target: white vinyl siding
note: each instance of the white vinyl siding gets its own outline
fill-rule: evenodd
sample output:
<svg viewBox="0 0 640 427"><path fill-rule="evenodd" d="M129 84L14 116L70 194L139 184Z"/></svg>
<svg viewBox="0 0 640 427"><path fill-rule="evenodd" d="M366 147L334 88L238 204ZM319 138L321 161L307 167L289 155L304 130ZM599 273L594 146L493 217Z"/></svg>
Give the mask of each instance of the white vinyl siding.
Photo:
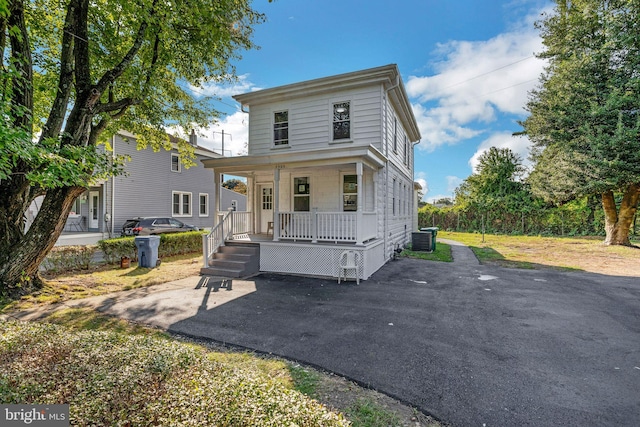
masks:
<svg viewBox="0 0 640 427"><path fill-rule="evenodd" d="M273 113L279 111L288 111L288 143L287 148L293 151L302 151L315 150L325 147L329 147L333 140L333 104L348 101L350 105L350 138L345 141L351 141L355 145L372 145L381 150L382 145L381 108L382 93L379 86L370 86L342 92L338 95L329 91L326 95L318 95L305 98L298 98L275 103L252 105L249 123L249 135L250 142L248 148L248 155L271 154L273 149L280 148L274 146L274 120Z"/></svg>

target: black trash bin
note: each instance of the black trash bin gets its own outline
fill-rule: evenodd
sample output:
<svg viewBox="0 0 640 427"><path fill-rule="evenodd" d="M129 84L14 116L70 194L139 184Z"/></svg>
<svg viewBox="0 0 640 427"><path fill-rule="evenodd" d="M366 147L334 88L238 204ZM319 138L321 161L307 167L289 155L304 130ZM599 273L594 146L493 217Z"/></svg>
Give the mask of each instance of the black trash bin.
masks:
<svg viewBox="0 0 640 427"><path fill-rule="evenodd" d="M158 249L160 242L160 236L138 236L134 238L138 253L138 267L152 268L156 267L158 259Z"/></svg>
<svg viewBox="0 0 640 427"><path fill-rule="evenodd" d="M427 228L422 228L419 230L423 232L427 232L431 233L431 251L435 251L436 249L436 239L438 228L439 227L425 227Z"/></svg>

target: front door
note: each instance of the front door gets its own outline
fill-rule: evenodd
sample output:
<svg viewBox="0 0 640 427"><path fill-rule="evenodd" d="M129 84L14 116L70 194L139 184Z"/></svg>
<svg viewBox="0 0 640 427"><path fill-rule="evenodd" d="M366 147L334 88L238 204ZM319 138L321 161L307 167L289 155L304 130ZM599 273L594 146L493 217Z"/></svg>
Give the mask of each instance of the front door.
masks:
<svg viewBox="0 0 640 427"><path fill-rule="evenodd" d="M269 223L273 224L273 184L264 184L259 186L260 219L259 220L259 233L269 233L273 232L273 229L269 229Z"/></svg>
<svg viewBox="0 0 640 427"><path fill-rule="evenodd" d="M99 227L99 191L89 191L89 215L88 228L91 230L97 230Z"/></svg>

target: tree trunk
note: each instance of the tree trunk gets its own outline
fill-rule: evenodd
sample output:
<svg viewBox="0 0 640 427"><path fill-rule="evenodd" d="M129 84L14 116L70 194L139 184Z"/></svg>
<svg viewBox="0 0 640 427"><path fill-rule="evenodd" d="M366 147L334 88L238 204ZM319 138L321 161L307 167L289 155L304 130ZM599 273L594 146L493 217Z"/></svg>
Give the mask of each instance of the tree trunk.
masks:
<svg viewBox="0 0 640 427"><path fill-rule="evenodd" d="M56 242L62 231L73 202L85 189L81 187L64 187L48 191L36 218L26 234L14 235L11 241L4 241L0 249L0 259L4 262L0 263L0 295L5 297L14 298L31 293L43 286L38 274L39 266ZM0 218L0 222L6 222L9 218Z"/></svg>
<svg viewBox="0 0 640 427"><path fill-rule="evenodd" d="M604 245L617 245L632 246L629 237L629 231L635 215L640 197L640 184L631 184L625 189L619 209L617 208L613 192L609 191L602 194L602 201L605 217L605 229L606 235Z"/></svg>

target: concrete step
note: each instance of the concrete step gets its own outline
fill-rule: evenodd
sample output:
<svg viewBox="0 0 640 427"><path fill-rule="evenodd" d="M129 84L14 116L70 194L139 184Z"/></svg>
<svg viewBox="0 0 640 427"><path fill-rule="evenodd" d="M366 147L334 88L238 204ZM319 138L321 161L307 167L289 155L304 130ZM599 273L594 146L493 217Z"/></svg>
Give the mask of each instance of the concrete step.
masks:
<svg viewBox="0 0 640 427"><path fill-rule="evenodd" d="M218 276L230 278L238 278L247 276L247 274L244 274L244 270L228 269L214 268L208 267L210 268L201 268L200 273L201 275L214 276Z"/></svg>
<svg viewBox="0 0 640 427"><path fill-rule="evenodd" d="M222 245L209 261L209 267L201 268L201 274L226 277L243 277L251 275L259 271L260 264L259 245L231 242L226 242L224 247Z"/></svg>

